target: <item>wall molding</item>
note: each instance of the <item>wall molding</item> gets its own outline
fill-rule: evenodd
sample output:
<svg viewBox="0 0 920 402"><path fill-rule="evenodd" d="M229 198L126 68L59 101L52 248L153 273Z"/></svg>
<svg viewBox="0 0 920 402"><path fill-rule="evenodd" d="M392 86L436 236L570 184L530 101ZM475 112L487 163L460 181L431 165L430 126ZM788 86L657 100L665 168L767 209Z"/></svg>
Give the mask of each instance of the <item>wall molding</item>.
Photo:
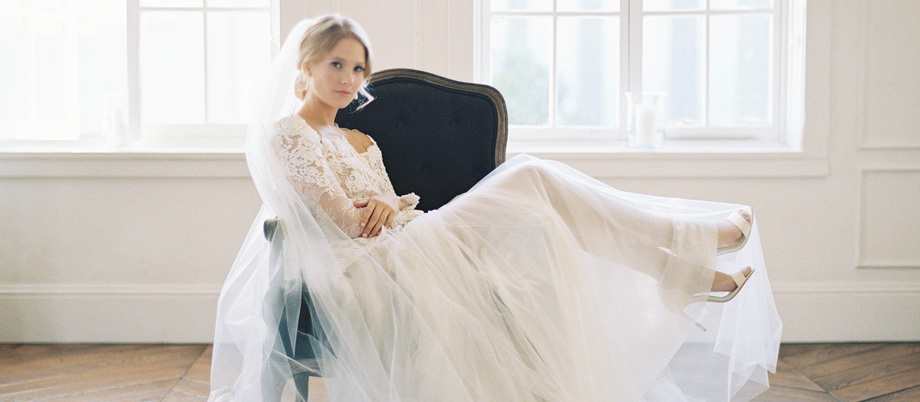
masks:
<svg viewBox="0 0 920 402"><path fill-rule="evenodd" d="M783 342L859 342L882 341L920 341L920 320L916 309L904 307L920 305L920 283L896 283L846 283L832 284L778 283L773 286L775 299L783 324Z"/></svg>
<svg viewBox="0 0 920 402"><path fill-rule="evenodd" d="M870 219L866 214L873 197L880 197L885 200L903 193L894 191L879 195L868 194L867 190L869 177L874 174L884 174L888 173L920 175L920 166L897 166L895 161L887 167L883 161L877 161L878 163L860 168L858 187L859 193L857 211L858 223L856 235L856 267L862 269L920 269L920 259L908 257L904 258L897 256L889 257L873 256L868 248L867 240L873 234L866 226ZM882 220L892 225L891 230L895 232L899 231L899 225L906 225L912 228L912 220L910 215L904 216L905 211L893 211L894 217ZM913 205L917 202L907 201L902 205Z"/></svg>
<svg viewBox="0 0 920 402"><path fill-rule="evenodd" d="M251 178L243 152L217 152L213 153L199 152L176 153L158 152L145 153L117 152L74 152L70 153L0 153L0 178L197 178Z"/></svg>
<svg viewBox="0 0 920 402"><path fill-rule="evenodd" d="M17 296L57 295L62 296L149 296L216 296L220 294L221 287L216 285L156 284L0 284L0 297L17 295Z"/></svg>
<svg viewBox="0 0 920 402"><path fill-rule="evenodd" d="M920 283L888 282L878 282L874 283L776 283L771 286L773 290L774 295L780 297L790 296L817 295L836 295L840 296L873 295L920 295Z"/></svg>
<svg viewBox="0 0 920 402"><path fill-rule="evenodd" d="M78 284L0 284L0 323L0 343L37 343L41 342L72 343L205 343L212 341L220 286L212 285L150 284L104 285Z"/></svg>
<svg viewBox="0 0 920 402"><path fill-rule="evenodd" d="M859 88L861 107L861 114L859 123L860 131L860 137L859 150L920 150L920 142L914 141L878 139L872 136L870 131L871 115L873 107L871 103L871 92L875 81L883 81L883 79L874 76L871 70L873 45L871 41L871 30L875 28L876 24L882 25L899 26L891 23L873 21L873 2L860 1L853 7L858 16L859 20L857 33L858 39L855 45L861 61L857 82L852 84ZM873 43L877 46L884 45L881 43ZM879 109L885 110L884 106Z"/></svg>

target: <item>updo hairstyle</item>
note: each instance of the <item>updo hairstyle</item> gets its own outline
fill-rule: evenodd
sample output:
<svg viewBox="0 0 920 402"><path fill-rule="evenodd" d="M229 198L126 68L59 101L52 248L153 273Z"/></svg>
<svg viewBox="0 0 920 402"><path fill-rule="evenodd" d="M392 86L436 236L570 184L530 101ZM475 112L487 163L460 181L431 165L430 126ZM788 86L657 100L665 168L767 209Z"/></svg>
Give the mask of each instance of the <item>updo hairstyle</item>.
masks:
<svg viewBox="0 0 920 402"><path fill-rule="evenodd" d="M308 81L304 70L309 63L320 59L333 49L340 40L346 38L354 38L363 45L365 52L365 58L364 81L359 89L359 93L367 99L361 107L362 107L374 99L367 91L367 77L372 73L372 53L366 33L356 22L349 18L339 15L331 14L319 18L305 31L300 46L299 58L297 66L300 73L296 76L294 88L295 94L301 101L305 99L308 88Z"/></svg>

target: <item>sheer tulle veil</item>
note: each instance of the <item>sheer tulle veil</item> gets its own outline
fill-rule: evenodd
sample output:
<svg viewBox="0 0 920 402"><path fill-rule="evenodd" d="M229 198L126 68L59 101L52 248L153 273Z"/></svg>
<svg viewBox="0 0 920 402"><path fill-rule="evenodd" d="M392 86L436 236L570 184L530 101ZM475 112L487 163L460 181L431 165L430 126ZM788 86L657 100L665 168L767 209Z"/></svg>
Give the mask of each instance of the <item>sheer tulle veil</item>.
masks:
<svg viewBox="0 0 920 402"><path fill-rule="evenodd" d="M282 336L296 342L296 325L292 325L287 333L279 333L279 323L284 313L286 322L298 323L301 299L307 279L319 289L330 289L323 267L333 267L337 265L328 242L347 239L330 224L325 225L326 233L318 219L322 214L313 214L287 180L271 140L274 125L282 117L295 113L302 103L295 95L294 89L301 39L313 20L303 20L293 28L271 64L270 73L265 77L260 100L247 131L246 144L246 158L253 181L263 201L263 205L254 220L223 287L218 307L211 375L211 400L271 400L280 397L283 385L300 368L278 352ZM284 235L283 259L273 259L269 243L263 234L263 221L277 216L281 224L278 232ZM317 342L317 349L322 357L321 342ZM317 293L318 303L326 300Z"/></svg>
<svg viewBox="0 0 920 402"><path fill-rule="evenodd" d="M296 112L301 103L294 93L300 42L313 21L302 21L292 30L274 60L247 137L246 156L253 181L263 201L224 284L218 304L211 374L211 400L276 400L293 389L290 379L307 367L286 357L280 345L308 342L317 356L309 365L322 373L330 400L613 400L750 399L766 388L768 370L775 370L781 327L772 298L756 220L747 245L739 252L716 256L714 243L705 268L730 272L752 265L756 271L738 297L728 304L700 303L697 296L684 297L677 312L660 285L616 257L632 253L628 247L615 248L628 235L639 241L647 234L609 231L599 220L617 221L610 203L621 203L673 217L714 221L725 218L738 205L638 195L615 190L560 163L519 156L505 163L470 192L371 244L353 241L320 209L306 203L289 180L273 139L277 121ZM323 330L307 337L297 332L303 294L310 294L312 322ZM520 190L545 200L538 214L517 207ZM282 241L268 242L263 233L263 221L278 216ZM671 260L688 260L676 246L650 247L650 251L665 250ZM522 172L536 182L506 179Z"/></svg>

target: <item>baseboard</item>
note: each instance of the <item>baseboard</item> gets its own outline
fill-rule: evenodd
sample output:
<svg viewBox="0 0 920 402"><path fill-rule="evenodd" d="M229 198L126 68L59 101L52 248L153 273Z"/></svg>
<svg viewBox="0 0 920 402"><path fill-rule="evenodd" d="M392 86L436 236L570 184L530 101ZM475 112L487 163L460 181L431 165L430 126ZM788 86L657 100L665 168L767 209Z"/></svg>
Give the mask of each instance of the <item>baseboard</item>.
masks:
<svg viewBox="0 0 920 402"><path fill-rule="evenodd" d="M0 343L208 343L212 342L216 309L220 288L212 285L173 285L0 285Z"/></svg>
<svg viewBox="0 0 920 402"><path fill-rule="evenodd" d="M920 341L920 284L875 283L869 284L774 284L773 289L778 311L783 322L783 342L843 342Z"/></svg>
<svg viewBox="0 0 920 402"><path fill-rule="evenodd" d="M0 343L211 343L219 288L210 285L1 285L0 293ZM800 342L920 341L920 285L904 284L775 284L773 288L778 309L783 322L783 342Z"/></svg>

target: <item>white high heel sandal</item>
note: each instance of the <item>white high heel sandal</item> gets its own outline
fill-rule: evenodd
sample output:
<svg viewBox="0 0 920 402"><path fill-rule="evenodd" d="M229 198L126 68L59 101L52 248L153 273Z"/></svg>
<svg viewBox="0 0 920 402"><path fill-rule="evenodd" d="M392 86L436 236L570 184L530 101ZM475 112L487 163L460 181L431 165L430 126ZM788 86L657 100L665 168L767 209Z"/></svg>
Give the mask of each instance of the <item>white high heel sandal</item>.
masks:
<svg viewBox="0 0 920 402"><path fill-rule="evenodd" d="M749 207L745 207L740 211L746 211L751 220L749 221L738 211L732 212L727 219L739 229L741 230L742 236L730 244L719 247L717 251L719 255L737 251L744 247L750 235L754 219L754 215L752 209Z"/></svg>
<svg viewBox="0 0 920 402"><path fill-rule="evenodd" d="M723 303L727 302L731 300L737 295L748 280L754 273L755 271L752 269L750 273L746 276L744 275L743 270L734 273L730 275L733 280L737 286L734 290L723 296L709 296L707 299L708 302L714 302Z"/></svg>

